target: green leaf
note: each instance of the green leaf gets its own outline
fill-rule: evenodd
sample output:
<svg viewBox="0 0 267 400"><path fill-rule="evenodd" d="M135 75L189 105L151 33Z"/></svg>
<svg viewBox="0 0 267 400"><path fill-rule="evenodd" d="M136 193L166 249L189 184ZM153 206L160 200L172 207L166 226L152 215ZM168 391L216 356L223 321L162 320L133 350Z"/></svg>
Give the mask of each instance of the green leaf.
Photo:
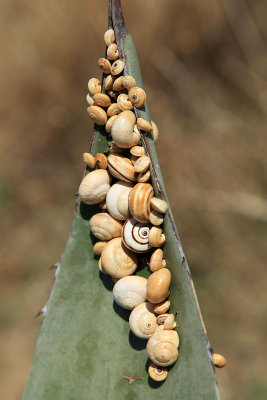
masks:
<svg viewBox="0 0 267 400"><path fill-rule="evenodd" d="M113 284L111 278L99 272L97 259L93 253L94 238L90 235L88 221L92 215L100 210L98 206L89 206L78 202L72 229L63 254L52 291L46 306L46 314L43 320L28 383L22 400L86 400L91 399L128 400L147 399L211 400L220 399L213 371L211 352L199 308L190 273L175 226L171 211L166 214L163 227L166 241L163 249L167 264L172 274L171 297L171 312L180 311L177 317L178 331L180 341L178 361L171 368L166 381L157 383L148 378L147 369L149 362L145 348L146 340L137 339L130 331L128 322L129 312L122 309L113 302L112 290ZM114 27L121 57L126 60L126 72L135 77L138 86L142 87L141 73L134 44L124 25L119 1L110 1L110 26ZM154 142L150 134L143 135L142 142L152 162L151 172L154 189L157 196L167 199L165 188L158 161ZM93 154L105 151L109 145L103 129L96 127L91 150ZM147 104L139 114L146 119L150 119ZM135 380L132 384L122 375L145 378ZM136 273L147 277L149 272L147 267Z"/></svg>

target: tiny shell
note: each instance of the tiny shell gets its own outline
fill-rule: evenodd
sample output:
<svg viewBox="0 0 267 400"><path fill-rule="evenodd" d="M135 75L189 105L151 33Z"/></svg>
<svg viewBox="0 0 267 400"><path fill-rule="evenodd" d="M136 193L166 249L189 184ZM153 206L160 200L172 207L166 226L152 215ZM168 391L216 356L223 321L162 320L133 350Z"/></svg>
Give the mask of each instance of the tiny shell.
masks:
<svg viewBox="0 0 267 400"><path fill-rule="evenodd" d="M163 215L157 211L155 210L151 210L149 217L149 219L151 223L152 224L156 226L158 226L162 224L164 219Z"/></svg>
<svg viewBox="0 0 267 400"><path fill-rule="evenodd" d="M130 76L124 76L123 79L123 85L125 89L130 90L131 88L136 86L136 82L134 78Z"/></svg>
<svg viewBox="0 0 267 400"><path fill-rule="evenodd" d="M94 156L90 153L84 153L83 155L83 159L86 165L87 165L91 168L94 168L96 164L96 161Z"/></svg>
<svg viewBox="0 0 267 400"><path fill-rule="evenodd" d="M150 200L154 193L152 185L145 183L139 183L134 186L131 192L129 198L129 203L130 211L132 215L137 221L142 222L149 222L150 206Z"/></svg>
<svg viewBox="0 0 267 400"><path fill-rule="evenodd" d="M157 142L159 135L159 131L157 125L156 126L155 122L151 121L151 123L153 131L153 137L155 142Z"/></svg>
<svg viewBox="0 0 267 400"><path fill-rule="evenodd" d="M121 180L128 182L131 182L136 180L136 173L132 164L130 160L122 155L114 153L115 154L110 154L108 158L108 168L111 174L118 179Z"/></svg>
<svg viewBox="0 0 267 400"><path fill-rule="evenodd" d="M162 268L166 267L166 262L163 258L163 253L162 249L156 249L152 254L150 260L150 269L153 273L154 272Z"/></svg>
<svg viewBox="0 0 267 400"><path fill-rule="evenodd" d="M159 314L165 313L169 310L170 306L170 302L169 300L165 300L155 306L154 311L154 313Z"/></svg>
<svg viewBox="0 0 267 400"><path fill-rule="evenodd" d="M115 34L113 29L108 29L104 34L104 40L106 44L106 46L110 46L111 44L115 42Z"/></svg>
<svg viewBox="0 0 267 400"><path fill-rule="evenodd" d="M94 101L93 98L92 98L90 93L89 92L86 96L86 100L89 105L89 106L93 106L94 105Z"/></svg>
<svg viewBox="0 0 267 400"><path fill-rule="evenodd" d="M121 148L129 148L134 146L138 144L140 140L140 134L135 132L134 130L135 116L133 112L128 110L120 113L118 117L114 123L111 132L113 141Z"/></svg>
<svg viewBox="0 0 267 400"><path fill-rule="evenodd" d="M166 235L162 234L162 230L161 228L157 226L153 226L150 230L149 235L149 243L150 243L152 247L159 247L163 245L165 241L165 236Z"/></svg>
<svg viewBox="0 0 267 400"><path fill-rule="evenodd" d="M92 96L96 94L101 92L101 81L96 78L91 78L88 82L88 87L89 91Z"/></svg>
<svg viewBox="0 0 267 400"><path fill-rule="evenodd" d="M123 90L123 85L122 80L123 82L123 78L121 75L120 77L115 79L113 85L113 90L115 91L119 91Z"/></svg>
<svg viewBox="0 0 267 400"><path fill-rule="evenodd" d="M159 270L154 272L149 276L147 286L147 296L148 300L152 303L159 303L166 299L168 297L169 293L169 289L171 282L171 275L170 271L166 268L163 268Z"/></svg>
<svg viewBox="0 0 267 400"><path fill-rule="evenodd" d="M117 60L119 58L119 54L117 49L117 45L114 43L113 43L109 45L107 49L107 55L110 60Z"/></svg>
<svg viewBox="0 0 267 400"><path fill-rule="evenodd" d="M105 108L110 106L111 105L111 101L109 96L105 94L101 93L98 93L94 95L93 98L94 103L96 106L105 107Z"/></svg>
<svg viewBox="0 0 267 400"><path fill-rule="evenodd" d="M119 305L125 309L131 310L139 304L145 302L146 298L146 291L147 279L140 276L127 276L120 279L120 281L115 284L113 288L113 294L115 302Z"/></svg>
<svg viewBox="0 0 267 400"><path fill-rule="evenodd" d="M116 219L109 214L109 213L104 212L102 213L98 213L93 215L90 220L89 223L92 232L97 239L102 240L109 240L115 237L121 237L122 227L123 226L122 222Z"/></svg>
<svg viewBox="0 0 267 400"><path fill-rule="evenodd" d="M107 115L106 113L101 107L97 106L89 106L87 109L88 114L97 125L102 126L106 124L107 120Z"/></svg>
<svg viewBox="0 0 267 400"><path fill-rule="evenodd" d="M156 381L162 381L166 379L168 375L168 371L167 368L159 366L153 363L149 365L148 372L148 373L151 378L152 379Z"/></svg>
<svg viewBox="0 0 267 400"><path fill-rule="evenodd" d="M118 114L121 113L121 109L120 109L118 104L116 103L114 103L110 105L107 110L107 115L110 117Z"/></svg>
<svg viewBox="0 0 267 400"><path fill-rule="evenodd" d="M135 107L140 108L143 106L146 100L146 95L144 90L138 87L132 87L128 93L129 99Z"/></svg>
<svg viewBox="0 0 267 400"><path fill-rule="evenodd" d="M137 176L137 181L140 183L145 183L149 181L151 176L150 170L147 170L147 171L139 173Z"/></svg>
<svg viewBox="0 0 267 400"><path fill-rule="evenodd" d="M117 117L117 115L114 115L112 116L108 119L106 124L105 127L107 133L111 133L111 129L114 121Z"/></svg>
<svg viewBox="0 0 267 400"><path fill-rule="evenodd" d="M135 146L131 148L130 151L131 154L138 157L144 156L145 154L144 148L141 146Z"/></svg>
<svg viewBox="0 0 267 400"><path fill-rule="evenodd" d="M212 355L214 365L216 366L214 367L222 368L226 365L226 361L225 357L220 354L214 353Z"/></svg>
<svg viewBox="0 0 267 400"><path fill-rule="evenodd" d="M178 356L178 352L179 338L177 332L173 330L158 330L149 338L146 349L150 359L157 365L165 367L173 364L177 360Z"/></svg>
<svg viewBox="0 0 267 400"><path fill-rule="evenodd" d="M137 124L138 128L144 131L152 131L152 126L149 121L146 120L142 118L138 118L137 120Z"/></svg>
<svg viewBox="0 0 267 400"><path fill-rule="evenodd" d="M111 75L106 76L104 80L104 87L106 91L110 90L113 86L113 83L115 78L114 76L110 74Z"/></svg>
<svg viewBox="0 0 267 400"><path fill-rule="evenodd" d="M96 165L97 163L98 168L103 169L107 169L107 157L102 153L97 153L95 157Z"/></svg>
<svg viewBox="0 0 267 400"><path fill-rule="evenodd" d="M98 241L98 243L97 241L93 247L93 250L94 254L98 255L102 255L101 254L104 248L108 242L109 241Z"/></svg>
<svg viewBox="0 0 267 400"><path fill-rule="evenodd" d="M164 322L164 330L170 330L175 329L176 325L176 322L174 320L174 315L172 314L168 314L168 315Z"/></svg>
<svg viewBox="0 0 267 400"><path fill-rule="evenodd" d="M117 102L119 106L122 111L131 110L133 109L133 106L131 102L130 102L127 94L120 94L117 99Z"/></svg>
<svg viewBox="0 0 267 400"><path fill-rule="evenodd" d="M99 58L98 61L98 65L101 71L105 74L110 74L111 72L111 65L110 61L104 58Z"/></svg>
<svg viewBox="0 0 267 400"><path fill-rule="evenodd" d="M91 172L84 177L81 183L78 191L80 199L86 204L97 204L105 200L107 192L110 188L111 181L111 177L109 173L105 170L100 169Z"/></svg>
<svg viewBox="0 0 267 400"><path fill-rule="evenodd" d="M150 165L150 161L149 157L145 156L141 156L135 163L134 167L135 171L139 173L144 172L148 169Z"/></svg>
<svg viewBox="0 0 267 400"><path fill-rule="evenodd" d="M128 202L129 194L133 187L133 183L123 181L119 181L112 186L108 192L106 199L107 207L110 214L114 217L120 220L125 220L130 217L129 205Z"/></svg>
<svg viewBox="0 0 267 400"><path fill-rule="evenodd" d="M131 331L139 338L146 339L152 336L157 326L156 322L156 318L153 312L153 306L150 302L146 302L140 304L133 309L130 315L129 319L129 323Z"/></svg>
<svg viewBox="0 0 267 400"><path fill-rule="evenodd" d="M159 325L163 325L165 321L170 314L166 313L162 313L164 314L160 314L157 318L157 324Z"/></svg>
<svg viewBox="0 0 267 400"><path fill-rule="evenodd" d="M165 214L167 212L168 208L168 204L164 200L154 197L153 197L150 202L150 206L155 210L163 214Z"/></svg>
<svg viewBox="0 0 267 400"><path fill-rule="evenodd" d="M122 242L122 238L115 238L110 240L103 250L101 256L101 262L105 272L114 278L121 278L130 275L134 273L137 267L138 260L136 254L125 247Z"/></svg>
<svg viewBox="0 0 267 400"><path fill-rule="evenodd" d="M113 75L117 75L121 73L123 71L124 67L124 62L121 60L119 59L115 61L112 65L111 70L111 74Z"/></svg>
<svg viewBox="0 0 267 400"><path fill-rule="evenodd" d="M151 247L148 241L149 230L150 226L149 224L140 223L133 218L131 218L125 222L123 227L122 236L123 242L127 248L135 252L140 253L149 251Z"/></svg>

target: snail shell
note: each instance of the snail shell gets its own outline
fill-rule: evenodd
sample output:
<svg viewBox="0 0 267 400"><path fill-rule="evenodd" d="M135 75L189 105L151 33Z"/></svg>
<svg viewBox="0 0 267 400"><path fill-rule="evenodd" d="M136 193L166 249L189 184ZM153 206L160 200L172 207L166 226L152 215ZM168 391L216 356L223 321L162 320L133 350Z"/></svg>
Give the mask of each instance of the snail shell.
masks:
<svg viewBox="0 0 267 400"><path fill-rule="evenodd" d="M95 78L91 78L88 82L88 87L89 91L92 96L96 94L101 92L101 83L99 79Z"/></svg>
<svg viewBox="0 0 267 400"><path fill-rule="evenodd" d="M113 294L115 302L125 309L131 310L141 303L145 302L146 298L146 289L147 279L139 276L127 276L122 278L114 285L113 290Z"/></svg>
<svg viewBox="0 0 267 400"><path fill-rule="evenodd" d="M213 362L215 366L215 367L222 368L226 365L226 361L225 357L220 354L214 353L212 355Z"/></svg>
<svg viewBox="0 0 267 400"><path fill-rule="evenodd" d="M114 43L113 43L109 45L107 49L107 55L110 60L117 60L119 57L118 48L117 50L117 45Z"/></svg>
<svg viewBox="0 0 267 400"><path fill-rule="evenodd" d="M123 82L123 78L121 75L119 78L115 79L114 83L113 84L113 90L115 91L119 91L123 90L123 85L122 80Z"/></svg>
<svg viewBox="0 0 267 400"><path fill-rule="evenodd" d="M93 98L92 98L90 93L89 92L86 96L86 100L89 106L93 106L94 105L94 101Z"/></svg>
<svg viewBox="0 0 267 400"><path fill-rule="evenodd" d="M150 230L149 235L149 242L152 247L159 247L163 245L165 241L165 236L166 235L162 234L162 229L157 226L153 226Z"/></svg>
<svg viewBox="0 0 267 400"><path fill-rule="evenodd" d="M101 255L102 252L104 248L108 242L109 241L98 241L98 243L97 241L93 247L93 251L95 255Z"/></svg>
<svg viewBox="0 0 267 400"><path fill-rule="evenodd" d="M101 107L97 106L89 106L87 109L88 114L97 125L102 126L106 124L107 120L107 115L106 113Z"/></svg>
<svg viewBox="0 0 267 400"><path fill-rule="evenodd" d="M103 169L107 169L107 156L106 158L105 154L101 153L97 153L95 157L96 165L97 163L98 168Z"/></svg>
<svg viewBox="0 0 267 400"><path fill-rule="evenodd" d="M84 177L81 183L78 191L80 199L86 204L97 204L105 200L107 192L110 188L111 180L111 176L106 170L100 169L91 172Z"/></svg>
<svg viewBox="0 0 267 400"><path fill-rule="evenodd" d="M110 61L104 58L99 58L98 61L98 65L101 71L105 74L110 74L111 72L111 65Z"/></svg>
<svg viewBox="0 0 267 400"><path fill-rule="evenodd" d="M108 167L111 174L118 179L121 180L128 182L131 182L136 180L136 173L132 164L130 160L122 155L114 153L115 154L110 154L108 158ZM116 123L116 119L113 124Z"/></svg>
<svg viewBox="0 0 267 400"><path fill-rule="evenodd" d="M167 268L163 268L159 270L154 272L149 276L147 284L147 299L152 303L159 303L166 299L168 297L169 293L169 289L171 282L171 273Z"/></svg>
<svg viewBox="0 0 267 400"><path fill-rule="evenodd" d="M118 104L116 103L114 103L110 105L107 110L107 115L110 117L118 114L121 113L121 109L120 109Z"/></svg>
<svg viewBox="0 0 267 400"><path fill-rule="evenodd" d="M129 148L134 146L139 143L141 137L139 133L134 131L135 117L133 112L127 110L120 113L113 125L111 131L113 141L121 148Z"/></svg>
<svg viewBox="0 0 267 400"><path fill-rule="evenodd" d="M174 320L174 315L172 314L168 314L167 318L165 320L163 326L164 324L164 329L167 330L171 330L175 328L176 326L176 322Z"/></svg>
<svg viewBox="0 0 267 400"><path fill-rule="evenodd" d="M168 208L168 204L164 200L154 197L153 197L150 202L150 204L151 208L152 208L160 213L165 214L167 212Z"/></svg>
<svg viewBox="0 0 267 400"><path fill-rule="evenodd" d="M159 134L159 131L157 125L156 126L155 122L151 121L153 136L155 142L157 142Z"/></svg>
<svg viewBox="0 0 267 400"><path fill-rule="evenodd" d="M140 158L135 162L135 166L134 167L135 171L139 173L144 172L148 169L150 165L150 161L149 157L145 156L138 157Z"/></svg>
<svg viewBox="0 0 267 400"><path fill-rule="evenodd" d="M144 302L135 307L131 313L129 319L129 323L131 331L139 338L146 339L152 336L157 326L156 318L153 312L153 308L154 308L152 304L148 302Z"/></svg>
<svg viewBox="0 0 267 400"><path fill-rule="evenodd" d="M133 156L140 157L144 156L145 154L144 148L141 146L135 146L131 148L130 151L130 152Z"/></svg>
<svg viewBox="0 0 267 400"><path fill-rule="evenodd" d="M128 110L132 110L133 108L133 106L131 102L129 101L128 96L127 94L120 94L117 99L117 102L119 106L122 111ZM113 86L114 88L114 85Z"/></svg>
<svg viewBox="0 0 267 400"><path fill-rule="evenodd" d="M96 106L105 107L109 107L111 105L111 101L109 96L105 94L101 93L98 93L93 96L94 105L95 104Z"/></svg>
<svg viewBox="0 0 267 400"><path fill-rule="evenodd" d="M173 330L158 330L152 335L148 341L146 348L150 359L157 365L164 367L171 365L177 360L178 356L178 350L179 340L177 332Z"/></svg>
<svg viewBox="0 0 267 400"><path fill-rule="evenodd" d="M114 115L110 117L107 121L105 128L107 133L111 133L111 129L114 121L116 119L117 115Z"/></svg>
<svg viewBox="0 0 267 400"><path fill-rule="evenodd" d="M152 185L145 183L137 183L134 187L130 194L129 199L129 205L130 211L133 217L139 222L149 222L150 206L150 199L153 197L154 193Z"/></svg>
<svg viewBox="0 0 267 400"><path fill-rule="evenodd" d="M113 86L114 79L115 79L113 75L109 74L111 75L106 76L106 78L104 80L104 87L106 91L110 90Z"/></svg>
<svg viewBox="0 0 267 400"><path fill-rule="evenodd" d="M151 247L148 242L149 228L149 224L140 223L133 218L126 221L123 227L122 236L123 242L127 248L135 252L140 253L149 251Z"/></svg>
<svg viewBox="0 0 267 400"><path fill-rule="evenodd" d="M137 176L137 181L141 183L145 183L149 181L150 180L150 176L151 176L150 170L147 170L147 171L139 173Z"/></svg>
<svg viewBox="0 0 267 400"><path fill-rule="evenodd" d="M170 301L168 300L164 300L164 301L156 305L154 309L154 313L159 314L165 313L169 310L170 306Z"/></svg>
<svg viewBox="0 0 267 400"><path fill-rule="evenodd" d="M92 216L89 222L90 227L92 232L97 239L102 240L109 240L115 237L117 237L121 236L122 229L123 223L119 221L107 213L97 213Z"/></svg>
<svg viewBox="0 0 267 400"><path fill-rule="evenodd" d="M111 44L115 42L115 34L113 29L108 29L104 34L104 40L106 44L106 46L110 46Z"/></svg>
<svg viewBox="0 0 267 400"><path fill-rule="evenodd" d="M163 367L161 367L153 363L151 363L148 369L148 373L151 378L152 379L156 381L162 381L166 379L168 374L168 372L167 368Z"/></svg>
<svg viewBox="0 0 267 400"><path fill-rule="evenodd" d="M105 200L99 203L99 207L103 210L106 210L107 209L106 202Z"/></svg>
<svg viewBox="0 0 267 400"><path fill-rule="evenodd" d="M110 240L103 250L101 256L101 263L105 272L114 278L121 278L130 275L134 273L137 267L138 260L136 254L132 252L123 245L121 238L115 238Z"/></svg>
<svg viewBox="0 0 267 400"><path fill-rule="evenodd" d="M153 273L154 272L161 269L162 268L166 267L166 262L163 258L163 251L160 249L156 249L151 256L150 261L150 269Z"/></svg>
<svg viewBox="0 0 267 400"><path fill-rule="evenodd" d="M111 70L111 74L113 75L117 75L121 73L123 71L124 67L124 62L121 60L119 59L115 61L112 65Z"/></svg>
<svg viewBox="0 0 267 400"><path fill-rule="evenodd" d="M149 219L152 225L158 226L162 224L164 219L163 215L157 211L155 210L151 210L149 217Z"/></svg>
<svg viewBox="0 0 267 400"><path fill-rule="evenodd" d="M130 217L129 205L128 202L129 194L133 187L133 183L122 181L118 181L116 184L112 185L108 193L106 198L107 208L110 214L114 217L120 220L125 220Z"/></svg>
<svg viewBox="0 0 267 400"><path fill-rule="evenodd" d="M94 156L90 153L84 153L83 155L83 159L86 165L87 165L91 168L94 168L96 164L96 161Z"/></svg>
<svg viewBox="0 0 267 400"><path fill-rule="evenodd" d="M138 128L144 131L152 131L152 126L149 121L146 120L142 118L138 118L137 120L137 124Z"/></svg>
<svg viewBox="0 0 267 400"><path fill-rule="evenodd" d="M123 85L125 89L129 90L134 87L136 86L136 82L134 78L130 76L124 76L123 79Z"/></svg>
<svg viewBox="0 0 267 400"><path fill-rule="evenodd" d="M144 90L138 87L134 87L130 89L128 93L129 99L133 105L134 106L138 108L141 108L144 104L146 100L146 95Z"/></svg>

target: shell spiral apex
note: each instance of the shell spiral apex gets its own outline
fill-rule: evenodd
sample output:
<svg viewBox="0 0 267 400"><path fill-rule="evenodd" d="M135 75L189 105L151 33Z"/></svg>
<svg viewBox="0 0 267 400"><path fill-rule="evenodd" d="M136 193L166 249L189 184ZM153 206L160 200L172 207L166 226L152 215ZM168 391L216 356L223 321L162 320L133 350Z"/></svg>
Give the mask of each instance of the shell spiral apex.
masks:
<svg viewBox="0 0 267 400"><path fill-rule="evenodd" d="M122 240L126 247L135 252L140 253L149 251L151 247L148 240L150 225L145 223L140 223L133 218L131 218L125 222L122 232Z"/></svg>

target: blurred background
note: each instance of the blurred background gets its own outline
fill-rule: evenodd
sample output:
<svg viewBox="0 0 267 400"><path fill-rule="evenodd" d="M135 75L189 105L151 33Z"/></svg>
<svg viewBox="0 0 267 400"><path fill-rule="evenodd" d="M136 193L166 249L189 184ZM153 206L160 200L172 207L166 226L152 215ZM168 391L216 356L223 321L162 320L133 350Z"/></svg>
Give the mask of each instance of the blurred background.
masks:
<svg viewBox="0 0 267 400"><path fill-rule="evenodd" d="M266 269L267 197L266 127L267 117L267 2L263 0L146 0L124 0L123 5L127 25L134 38L139 55L152 118L159 125L158 153L170 201L186 255L188 259L209 337L215 351L224 354L229 364L217 373L222 400L267 399L266 325L267 281ZM88 77L100 77L96 59L104 55L103 35L107 25L107 1L67 0L38 2L31 0L0 0L1 10L0 38L1 48L1 129L0 144L1 238L0 369L1 399L20 400L26 382L41 322L33 317L45 303L51 288L54 272L48 268L60 259L72 222L76 192L83 173L82 153L88 150L92 134L92 124L87 115L85 99Z"/></svg>

